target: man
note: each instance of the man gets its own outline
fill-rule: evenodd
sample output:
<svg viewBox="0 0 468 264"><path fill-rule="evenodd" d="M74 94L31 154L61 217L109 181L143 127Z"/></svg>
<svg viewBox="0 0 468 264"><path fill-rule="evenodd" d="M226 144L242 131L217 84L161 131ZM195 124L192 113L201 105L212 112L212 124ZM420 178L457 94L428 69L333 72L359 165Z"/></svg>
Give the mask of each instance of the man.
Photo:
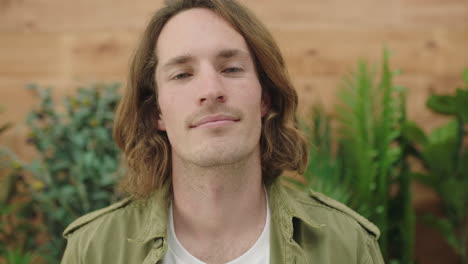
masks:
<svg viewBox="0 0 468 264"><path fill-rule="evenodd" d="M297 95L289 81L279 49L264 26L249 12L237 3L229 0L186 0L168 2L150 21L133 61L127 89L119 106L113 136L124 153L128 172L119 187L131 197L118 203L79 218L63 232L68 242L62 264L123 263L236 263L383 263L377 243L379 232L376 227L346 207L317 193L303 194L281 186L278 178L284 169L303 172L307 161L307 146L303 136L298 130L295 118Z"/></svg>

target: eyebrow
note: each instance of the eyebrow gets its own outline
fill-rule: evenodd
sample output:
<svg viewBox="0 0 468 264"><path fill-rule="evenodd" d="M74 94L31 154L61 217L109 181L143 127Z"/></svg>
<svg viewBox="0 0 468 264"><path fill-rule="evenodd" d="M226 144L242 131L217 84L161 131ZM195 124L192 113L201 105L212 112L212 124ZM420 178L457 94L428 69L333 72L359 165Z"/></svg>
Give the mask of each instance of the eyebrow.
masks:
<svg viewBox="0 0 468 264"><path fill-rule="evenodd" d="M240 56L238 57L243 57L248 58L249 56L250 55L246 52L238 49L228 49L220 51L216 57L219 58L223 58L225 59Z"/></svg>
<svg viewBox="0 0 468 264"><path fill-rule="evenodd" d="M162 70L165 70L174 66L186 64L191 62L196 59L193 55L189 54L186 54L174 57L169 60L162 66ZM231 58L236 57L248 58L250 54L242 50L236 49L224 49L226 50L221 50L216 56L216 58L227 59Z"/></svg>

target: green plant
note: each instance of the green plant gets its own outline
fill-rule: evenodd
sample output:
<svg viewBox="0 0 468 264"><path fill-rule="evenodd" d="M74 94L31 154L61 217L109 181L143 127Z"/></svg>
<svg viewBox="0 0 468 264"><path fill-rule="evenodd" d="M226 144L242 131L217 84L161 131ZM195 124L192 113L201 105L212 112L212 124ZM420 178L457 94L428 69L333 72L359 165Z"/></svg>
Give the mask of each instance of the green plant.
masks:
<svg viewBox="0 0 468 264"><path fill-rule="evenodd" d="M401 147L398 143L401 127L405 114L403 88L393 85L393 78L395 74L391 72L388 61L389 55L385 51L382 65L380 82L375 80L375 73L368 70L366 63L360 63L359 71L346 80L344 89L342 89L340 95L342 103L338 109L338 115L340 144L343 148L343 166L352 191L352 197L350 206L374 222L381 230L380 244L382 253L387 260L398 259L406 263L411 262L411 256L412 248L401 248L391 251L392 241L404 239L394 237L394 230L400 229L402 225L412 234L414 229L412 222L401 223L392 221L391 213L403 209L412 214L409 185L402 184L409 181L407 174L402 173L404 164L401 162L404 158ZM397 185L400 192L406 199L389 195L391 185ZM413 241L412 237L406 239Z"/></svg>
<svg viewBox="0 0 468 264"><path fill-rule="evenodd" d="M332 139L331 120L330 116L326 114L321 106L316 105L312 109L311 115L312 123L311 128L304 124L303 128L308 136L309 140L312 144L309 149L309 158L308 165L304 173L306 183L291 178L287 178L288 181L302 188L309 189L323 193L345 204L349 204L351 199L349 184L343 176L342 169L342 163L341 156L336 154L333 150L333 144L337 144Z"/></svg>
<svg viewBox="0 0 468 264"><path fill-rule="evenodd" d="M400 130L406 118L404 89L393 84L394 73L390 72L388 52L384 52L380 81L376 81L375 72L368 69L367 63L363 62L359 63L358 71L346 78L340 93L341 103L337 108L337 133L330 130L331 119L318 108L314 109L312 115L312 128L307 130L313 145L310 150L310 158L308 167L304 175L307 181L306 186L326 194L348 205L375 223L381 230L380 246L386 261L394 263L412 263L414 220L410 191L410 176L406 159L406 147L401 138ZM397 186L397 194L390 194L391 185ZM301 185L300 181L294 183Z"/></svg>
<svg viewBox="0 0 468 264"><path fill-rule="evenodd" d="M392 183L394 188L394 193L389 202L389 223L391 223L389 230L390 235L388 238L388 248L391 258L390 264L409 263L413 263L413 254L415 231L414 225L415 221L415 215L412 200L411 183L413 178L410 169L408 158L410 154L410 146L403 136L404 125L407 121L406 112L406 93L399 93L400 101L399 108L400 117L398 120L400 130L400 134L396 141L402 152L395 164L393 168L393 179Z"/></svg>
<svg viewBox="0 0 468 264"><path fill-rule="evenodd" d="M0 256L5 257L6 263L29 263L29 259L25 256L31 256L31 252L36 248L35 243L35 237L39 231L39 227L31 222L34 212L31 199L27 194L25 182L21 174L17 173L20 171L20 163L16 162L9 148L1 146L0 149L0 225ZM12 124L0 125L0 134L6 131Z"/></svg>
<svg viewBox="0 0 468 264"><path fill-rule="evenodd" d="M15 249L17 250L10 250L6 252L5 257L5 264L30 264L32 260L32 254L30 253L24 253L19 250Z"/></svg>
<svg viewBox="0 0 468 264"><path fill-rule="evenodd" d="M12 167L12 162L9 156L10 152L8 148L2 146L0 149L0 171L7 171L6 175L4 177L2 172L2 179L0 190L0 205L6 203L6 201L10 199L13 192L14 183L12 178L12 174L8 170ZM0 125L0 135L9 129L12 125L11 123L8 123ZM4 111L3 108L0 108L0 113ZM1 229L1 222L0 227Z"/></svg>
<svg viewBox="0 0 468 264"><path fill-rule="evenodd" d="M65 240L60 236L64 229L72 220L86 213L106 206L113 201L115 184L119 173L119 150L112 140L112 131L114 111L120 97L117 93L118 84L98 85L85 88L79 88L76 95L67 97L64 104L66 111L59 111L59 107L55 106L49 89L43 89L32 85L30 89L39 95L41 102L40 107L29 114L27 121L30 132L28 142L36 148L39 154L39 159L29 164L23 163L22 168L33 176L30 186L35 203L43 214L50 238L47 248L46 254L49 258L49 263L59 262L65 246Z"/></svg>
<svg viewBox="0 0 468 264"><path fill-rule="evenodd" d="M418 159L425 168L424 172L414 173L414 177L434 190L440 196L443 216L427 215L426 220L442 233L448 242L459 255L462 263L468 263L467 247L468 233L468 146L464 140L468 134L466 130L468 126L468 67L464 72L465 88L456 89L456 95L431 95L427 102L427 106L436 113L447 115L453 117L447 123L435 129L428 136L413 122L407 122L402 133L410 146L412 155Z"/></svg>
<svg viewBox="0 0 468 264"><path fill-rule="evenodd" d="M32 221L35 217L35 211L30 197L28 197L24 187L25 184L23 180L19 180L15 188L15 193L10 200L0 202L0 256L8 256L8 254L30 254L38 249L37 244L36 237L40 230L40 226Z"/></svg>
<svg viewBox="0 0 468 264"><path fill-rule="evenodd" d="M10 123L7 123L0 125L0 134L4 133L7 129L8 129L13 125ZM2 113L4 111L2 107L0 107L0 113Z"/></svg>

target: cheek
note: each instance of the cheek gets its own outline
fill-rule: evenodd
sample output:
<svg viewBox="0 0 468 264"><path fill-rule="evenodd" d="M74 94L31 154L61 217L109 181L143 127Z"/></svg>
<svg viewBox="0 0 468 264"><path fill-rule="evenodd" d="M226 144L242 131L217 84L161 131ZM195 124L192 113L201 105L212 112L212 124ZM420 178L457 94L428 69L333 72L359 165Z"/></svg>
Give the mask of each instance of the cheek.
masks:
<svg viewBox="0 0 468 264"><path fill-rule="evenodd" d="M260 85L259 84L254 86L249 89L250 92L246 93L245 97L244 98L244 102L249 102L249 107L250 111L254 111L250 113L253 114L258 115L263 115L264 109L262 99L262 94Z"/></svg>
<svg viewBox="0 0 468 264"><path fill-rule="evenodd" d="M165 94L160 94L158 100L158 104L160 112L160 115L158 121L158 129L162 130L167 131L171 125L172 113L175 112L171 109L172 107L173 106L169 103L170 101Z"/></svg>
<svg viewBox="0 0 468 264"><path fill-rule="evenodd" d="M175 100L182 97L179 96L163 95L159 101L159 105L161 113L160 118L158 121L159 128L166 131L169 134L179 133L184 130L185 123L188 111L185 106L189 104L180 100Z"/></svg>

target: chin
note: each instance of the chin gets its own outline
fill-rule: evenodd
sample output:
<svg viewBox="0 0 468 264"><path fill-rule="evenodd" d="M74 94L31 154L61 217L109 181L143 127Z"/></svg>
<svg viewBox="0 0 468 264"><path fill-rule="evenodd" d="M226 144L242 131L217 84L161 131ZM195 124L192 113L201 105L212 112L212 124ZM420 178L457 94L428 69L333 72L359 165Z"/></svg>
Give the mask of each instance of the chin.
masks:
<svg viewBox="0 0 468 264"><path fill-rule="evenodd" d="M195 159L194 163L201 167L213 167L230 165L238 163L246 158L246 155L243 155L239 153L225 153L227 152L221 153L218 152L214 153L206 153L206 152L201 154Z"/></svg>
<svg viewBox="0 0 468 264"><path fill-rule="evenodd" d="M254 149L248 148L244 146L238 144L235 146L219 146L215 148L202 149L191 155L193 159L192 160L193 163L201 167L215 167L220 166L233 165L248 159L252 154Z"/></svg>

